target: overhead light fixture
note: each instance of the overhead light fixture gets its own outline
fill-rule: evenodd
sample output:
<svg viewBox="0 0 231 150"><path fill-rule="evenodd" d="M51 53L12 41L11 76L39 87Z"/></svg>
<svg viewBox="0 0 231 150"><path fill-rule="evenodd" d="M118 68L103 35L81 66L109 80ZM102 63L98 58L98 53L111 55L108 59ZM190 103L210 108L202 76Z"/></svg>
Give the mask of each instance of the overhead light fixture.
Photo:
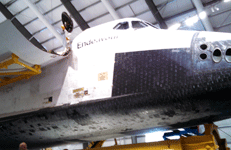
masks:
<svg viewBox="0 0 231 150"><path fill-rule="evenodd" d="M219 11L220 10L218 6L216 5L210 7L212 12Z"/></svg>
<svg viewBox="0 0 231 150"><path fill-rule="evenodd" d="M214 7L211 7L211 11L214 12L215 12Z"/></svg>
<svg viewBox="0 0 231 150"><path fill-rule="evenodd" d="M199 15L200 19L205 19L207 17L207 13L204 11L200 12Z"/></svg>
<svg viewBox="0 0 231 150"><path fill-rule="evenodd" d="M168 28L170 30L177 30L181 25L181 23L177 23L173 25Z"/></svg>
<svg viewBox="0 0 231 150"><path fill-rule="evenodd" d="M189 18L185 21L186 25L191 26L199 20L198 16L196 15L194 16Z"/></svg>
<svg viewBox="0 0 231 150"><path fill-rule="evenodd" d="M216 5L213 7L218 11L219 11L219 7Z"/></svg>
<svg viewBox="0 0 231 150"><path fill-rule="evenodd" d="M231 0L224 0L224 2L230 2Z"/></svg>

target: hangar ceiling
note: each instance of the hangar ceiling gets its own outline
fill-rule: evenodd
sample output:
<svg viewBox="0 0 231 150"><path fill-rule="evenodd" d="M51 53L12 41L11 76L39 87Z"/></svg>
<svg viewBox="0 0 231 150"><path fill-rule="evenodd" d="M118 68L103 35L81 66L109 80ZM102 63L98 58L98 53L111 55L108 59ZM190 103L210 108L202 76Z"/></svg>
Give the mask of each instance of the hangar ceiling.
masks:
<svg viewBox="0 0 231 150"><path fill-rule="evenodd" d="M21 23L22 27L29 31L30 35L26 38L34 42L37 46L41 48L43 47L46 51L60 51L64 48L62 42L59 38L64 38L61 26L62 25L61 18L61 14L64 10L69 13L74 12L78 12L86 24L85 26L93 27L98 25L115 19L115 15L119 18L132 17L136 17L150 22L159 25L160 19L169 27L178 23L179 29L196 30L206 30L201 20L195 21L191 25L187 25L187 20L192 17L197 15L197 9L194 4L193 0L156 0L152 1L158 10L159 11L153 13L147 4L152 0L102 0L86 0L88 1L80 0L0 0L1 4L0 23L6 20L6 18L10 19L13 21L18 20L17 25ZM224 32L231 32L231 7L230 2L226 2L223 0L201 0L206 13L208 14L210 23L215 31ZM53 28L60 36L57 38L38 16L34 12L28 5L28 1L35 5L36 9ZM79 34L86 28L81 28L74 20L74 30L71 35L72 39ZM73 19L76 19L76 13L74 13ZM7 10L10 12L7 14ZM35 42L36 39L39 42Z"/></svg>
<svg viewBox="0 0 231 150"><path fill-rule="evenodd" d="M8 19L10 19L24 35L30 41L39 48L45 51L51 51L58 52L64 50L63 42L65 39L64 34L61 28L62 23L61 20L61 13L65 11L70 14L74 21L74 29L71 35L71 40L88 27L93 27L103 23L111 21L118 18L135 17L148 21L162 28L166 28L184 30L195 30L202 31L206 30L206 25L204 24L203 17L199 17L198 9L195 4L194 0L118 0L0 0L0 23L2 23ZM231 33L231 0L196 0L203 4L202 6L208 17L208 20L211 25L213 30L217 32L227 32ZM216 123L222 129L221 136L222 137L227 139L228 144L231 144L231 134L230 119ZM41 14L46 23L34 12L36 11ZM36 10L33 10L28 3L32 3ZM155 5L153 9L152 3ZM53 31L49 28L52 27ZM53 32L55 30L56 34Z"/></svg>

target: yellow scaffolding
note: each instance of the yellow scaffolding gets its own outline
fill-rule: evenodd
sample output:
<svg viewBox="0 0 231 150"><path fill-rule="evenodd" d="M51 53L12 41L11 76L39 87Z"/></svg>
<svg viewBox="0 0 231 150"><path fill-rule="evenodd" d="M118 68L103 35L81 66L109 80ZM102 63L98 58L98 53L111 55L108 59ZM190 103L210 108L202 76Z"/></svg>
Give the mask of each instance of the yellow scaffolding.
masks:
<svg viewBox="0 0 231 150"><path fill-rule="evenodd" d="M15 64L17 64L27 69L27 71L11 72L0 72L0 76L4 76L4 78L0 78L0 87L11 83L19 81L23 79L28 79L33 76L41 73L41 66L39 65L35 65L32 67L27 65L23 63L18 60L20 58L17 55L13 54L12 54L10 59L7 60L1 63L0 64L0 69L4 69L2 68L8 69L8 66ZM9 78L11 77L8 77L13 75L17 77Z"/></svg>
<svg viewBox="0 0 231 150"><path fill-rule="evenodd" d="M226 139L221 139L217 130L217 126L213 124L205 124L205 135L201 136L182 137L178 140L169 140L157 142L148 143L144 143L125 145L117 145L109 147L100 147L102 146L104 141L101 143L96 147L92 148L93 143L90 144L86 150L88 149L97 150L230 150L227 146L227 144Z"/></svg>

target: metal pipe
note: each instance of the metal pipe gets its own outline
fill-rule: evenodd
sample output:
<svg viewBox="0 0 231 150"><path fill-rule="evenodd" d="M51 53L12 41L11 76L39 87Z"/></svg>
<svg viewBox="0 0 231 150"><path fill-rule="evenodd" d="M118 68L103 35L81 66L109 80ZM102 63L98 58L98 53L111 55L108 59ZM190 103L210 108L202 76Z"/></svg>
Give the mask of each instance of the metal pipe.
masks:
<svg viewBox="0 0 231 150"><path fill-rule="evenodd" d="M212 26L210 22L207 13L206 16L202 19L201 20L204 26L207 31L214 31ZM197 10L198 15L202 12L204 12L205 11L202 3L201 0L192 0L193 3Z"/></svg>
<svg viewBox="0 0 231 150"><path fill-rule="evenodd" d="M113 7L111 5L108 0L101 0L101 1L109 12L114 19L117 20L115 19L120 19L119 15L117 13Z"/></svg>
<svg viewBox="0 0 231 150"><path fill-rule="evenodd" d="M154 4L153 0L145 0L145 1L154 17L160 26L161 29L168 29L167 25L165 21L159 12L159 10L158 10L156 5Z"/></svg>
<svg viewBox="0 0 231 150"><path fill-rule="evenodd" d="M37 16L44 24L51 32L62 44L63 45L64 45L64 41L63 38L55 29L44 17L38 10L37 8L31 1L27 0L23 0L27 5Z"/></svg>

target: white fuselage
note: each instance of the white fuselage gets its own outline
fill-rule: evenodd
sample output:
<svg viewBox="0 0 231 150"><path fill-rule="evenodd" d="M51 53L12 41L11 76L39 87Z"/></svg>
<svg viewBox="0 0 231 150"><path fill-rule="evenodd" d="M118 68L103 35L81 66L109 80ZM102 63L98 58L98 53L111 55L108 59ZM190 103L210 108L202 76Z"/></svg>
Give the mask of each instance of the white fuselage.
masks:
<svg viewBox="0 0 231 150"><path fill-rule="evenodd" d="M4 117L33 111L45 108L78 103L85 101L94 100L112 97L113 75L115 60L115 54L119 53L140 51L157 50L172 49L172 51L177 53L179 48L183 48L187 49L187 53L191 53L190 48L193 36L197 32L191 31L175 31L158 29L148 26L144 28L136 29L132 28L131 21L136 19L123 19L129 22L129 28L125 30L112 29L116 24L123 21L119 20L88 29L75 38L72 44L72 53L68 57L64 59L42 68L42 73L28 80L25 80L5 86L0 88L0 97L2 104L0 107L1 112L0 117ZM216 34L214 33L201 33L204 34ZM48 100L52 97L52 101Z"/></svg>

